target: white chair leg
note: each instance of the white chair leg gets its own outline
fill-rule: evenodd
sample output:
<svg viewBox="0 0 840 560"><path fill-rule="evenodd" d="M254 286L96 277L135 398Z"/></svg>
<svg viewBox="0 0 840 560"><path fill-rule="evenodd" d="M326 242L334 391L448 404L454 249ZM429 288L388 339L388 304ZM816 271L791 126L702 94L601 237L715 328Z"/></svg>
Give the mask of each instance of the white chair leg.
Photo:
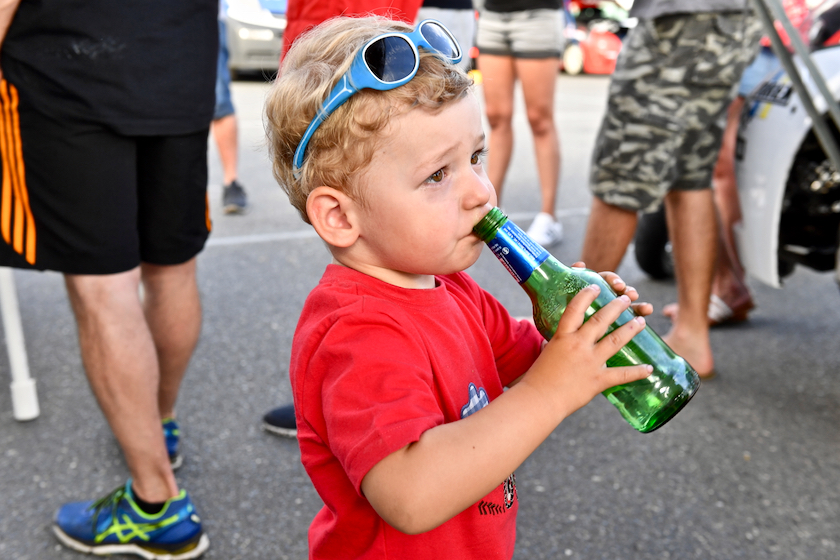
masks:
<svg viewBox="0 0 840 560"><path fill-rule="evenodd" d="M32 420L38 417L40 413L35 382L30 376L28 363L13 273L12 268L0 267L0 307L10 363L12 381L11 386L11 394L14 418L18 421L25 421Z"/></svg>

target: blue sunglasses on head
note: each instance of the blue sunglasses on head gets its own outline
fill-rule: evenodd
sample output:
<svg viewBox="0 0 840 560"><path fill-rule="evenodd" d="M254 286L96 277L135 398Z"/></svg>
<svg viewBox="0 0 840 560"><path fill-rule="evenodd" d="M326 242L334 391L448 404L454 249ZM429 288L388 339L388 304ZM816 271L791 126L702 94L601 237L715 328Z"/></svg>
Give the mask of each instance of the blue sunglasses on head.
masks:
<svg viewBox="0 0 840 560"><path fill-rule="evenodd" d="M394 89L410 81L415 75L419 67L419 47L452 63L458 63L462 57L461 49L454 37L444 25L434 20L422 20L410 34L394 32L380 35L367 42L356 55L350 68L338 81L305 131L295 151L293 162L293 176L299 180L307 146L313 134L329 115L358 91L367 88L382 91Z"/></svg>

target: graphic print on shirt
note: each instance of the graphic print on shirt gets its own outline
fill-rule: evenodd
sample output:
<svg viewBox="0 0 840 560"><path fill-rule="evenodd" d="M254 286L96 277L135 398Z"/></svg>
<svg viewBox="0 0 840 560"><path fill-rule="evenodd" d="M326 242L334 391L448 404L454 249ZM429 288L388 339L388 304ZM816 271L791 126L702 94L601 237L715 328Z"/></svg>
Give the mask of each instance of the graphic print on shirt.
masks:
<svg viewBox="0 0 840 560"><path fill-rule="evenodd" d="M474 383L469 383L469 402L462 407L461 412L461 418L463 419L473 414L483 408L490 404L484 388L477 388Z"/></svg>
<svg viewBox="0 0 840 560"><path fill-rule="evenodd" d="M505 508L508 509L512 507L515 499L516 499L516 490L515 473L512 473L509 477L504 484L504 500Z"/></svg>
<svg viewBox="0 0 840 560"><path fill-rule="evenodd" d="M513 505L517 497L515 475L513 472L503 484L503 505L498 504L484 500L480 501L477 505L480 515L496 515L506 513ZM461 409L461 418L463 419L477 412L483 408L489 405L489 399L484 388L480 387L476 387L475 383L470 383L468 388L469 400Z"/></svg>

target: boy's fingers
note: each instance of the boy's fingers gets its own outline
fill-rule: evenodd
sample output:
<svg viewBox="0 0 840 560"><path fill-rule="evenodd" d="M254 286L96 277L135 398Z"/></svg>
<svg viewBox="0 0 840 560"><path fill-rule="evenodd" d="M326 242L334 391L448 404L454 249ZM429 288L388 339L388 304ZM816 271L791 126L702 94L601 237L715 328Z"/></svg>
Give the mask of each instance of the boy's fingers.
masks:
<svg viewBox="0 0 840 560"><path fill-rule="evenodd" d="M621 293L628 296L632 301L636 301L639 297L639 293L634 287L630 286L625 286L624 290Z"/></svg>
<svg viewBox="0 0 840 560"><path fill-rule="evenodd" d="M623 288L625 284L623 280L619 276L617 273L610 271L603 271L598 274L615 290L617 286Z"/></svg>
<svg viewBox="0 0 840 560"><path fill-rule="evenodd" d="M580 329L583 323L587 309L593 303L600 293L600 287L594 284L587 286L578 292L572 299L563 313L559 322L556 332L566 334L574 332Z"/></svg>
<svg viewBox="0 0 840 560"><path fill-rule="evenodd" d="M653 314L653 305L648 302L634 302L631 307L635 314L641 316L647 316Z"/></svg>
<svg viewBox="0 0 840 560"><path fill-rule="evenodd" d="M636 366L608 367L602 369L603 390L602 391L619 385L623 385L646 378L652 373L653 368L649 365L638 365Z"/></svg>
<svg viewBox="0 0 840 560"><path fill-rule="evenodd" d="M612 356L628 343L631 339L645 328L645 321L643 317L634 317L634 318L605 336L597 344L597 348L604 360L605 361Z"/></svg>
<svg viewBox="0 0 840 560"><path fill-rule="evenodd" d="M593 315L592 315L583 328L587 329L596 341L605 335L610 325L618 319L622 312L626 310L631 304L630 300L627 296L623 295L611 301Z"/></svg>

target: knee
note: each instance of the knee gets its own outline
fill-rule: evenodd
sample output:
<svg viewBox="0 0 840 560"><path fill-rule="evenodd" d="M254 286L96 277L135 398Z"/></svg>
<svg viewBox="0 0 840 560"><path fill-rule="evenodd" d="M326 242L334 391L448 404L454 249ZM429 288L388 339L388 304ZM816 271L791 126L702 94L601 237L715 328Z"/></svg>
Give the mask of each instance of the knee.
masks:
<svg viewBox="0 0 840 560"><path fill-rule="evenodd" d="M486 112L488 123L491 129L494 130L511 127L512 119L513 115L512 110L502 109L492 109L488 108Z"/></svg>
<svg viewBox="0 0 840 560"><path fill-rule="evenodd" d="M534 136L543 136L555 133L555 127L552 110L545 108L540 108L538 109L529 109L527 115L530 127Z"/></svg>
<svg viewBox="0 0 840 560"><path fill-rule="evenodd" d="M141 263L141 275L143 284L146 290L150 292L169 289L175 286L191 285L196 283L196 259L193 258L184 263L173 265L159 265L148 263Z"/></svg>
<svg viewBox="0 0 840 560"><path fill-rule="evenodd" d="M123 273L103 275L79 275L65 274L65 283L71 306L78 321L86 317L106 316L112 313L123 313L128 309L139 306L139 288L140 276L139 267Z"/></svg>

